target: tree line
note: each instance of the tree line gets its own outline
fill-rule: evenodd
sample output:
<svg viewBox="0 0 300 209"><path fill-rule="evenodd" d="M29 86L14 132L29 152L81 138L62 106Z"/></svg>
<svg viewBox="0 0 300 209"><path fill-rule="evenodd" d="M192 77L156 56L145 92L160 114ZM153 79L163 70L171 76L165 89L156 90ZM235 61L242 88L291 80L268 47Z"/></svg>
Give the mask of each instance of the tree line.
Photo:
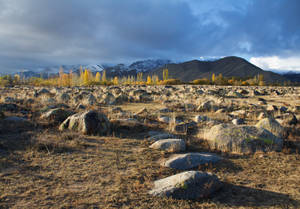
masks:
<svg viewBox="0 0 300 209"><path fill-rule="evenodd" d="M71 69L69 73L65 73L61 67L57 76L52 77L48 78L37 77L33 77L25 79L21 74L0 76L0 85L3 86L24 85L43 86L63 86L67 87L78 86L110 85L175 85L182 84L205 85L221 85L244 86L262 86L266 85L263 75L259 74L251 78L225 77L221 74L215 75L214 72L210 78L200 78L187 83L179 80L181 79L170 78L168 69L163 69L162 76L162 81L156 74L144 76L142 72L138 72L136 76L126 76L120 77L116 76L109 79L106 74L106 70L104 70L95 74L89 69L85 69L83 70L81 66L78 73L73 73ZM271 85L296 85L295 83L287 82L288 83L276 84Z"/></svg>

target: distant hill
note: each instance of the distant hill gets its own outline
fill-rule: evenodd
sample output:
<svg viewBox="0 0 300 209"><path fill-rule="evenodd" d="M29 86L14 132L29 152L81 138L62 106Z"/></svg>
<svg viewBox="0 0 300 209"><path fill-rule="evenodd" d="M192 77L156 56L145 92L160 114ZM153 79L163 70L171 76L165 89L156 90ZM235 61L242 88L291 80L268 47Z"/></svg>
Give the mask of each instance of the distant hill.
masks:
<svg viewBox="0 0 300 209"><path fill-rule="evenodd" d="M221 73L224 77L232 77L232 76L244 78L247 77L254 77L255 75L262 74L266 82L282 82L288 79L276 73L274 73L269 71L265 71L254 65L250 63L244 59L239 57L230 56L213 61L204 61L194 60L177 64L168 64L163 67L157 69L152 71L151 74L157 74L161 79L162 73L164 68L168 68L170 78L177 78L181 80L186 82L194 80L200 78L210 78L214 72L217 75Z"/></svg>
<svg viewBox="0 0 300 209"><path fill-rule="evenodd" d="M285 74L282 74L283 77L292 82L295 82L300 83L300 73L294 72L289 72Z"/></svg>
<svg viewBox="0 0 300 209"><path fill-rule="evenodd" d="M117 76L120 77L135 76L140 72L144 72L144 79L147 75L156 74L162 79L163 69L168 68L170 78L176 78L186 82L201 78L210 78L214 72L216 76L221 73L225 77L238 77L242 78L253 77L259 74L263 74L264 79L267 83L282 82L289 80L294 81L300 81L300 74L288 74L282 75L269 71L265 71L242 58L232 56L219 59L207 60L195 60L179 63L173 63L169 60L165 59L149 60L144 60L135 62L129 65L122 64L112 65L100 65L102 64L93 65L67 65L48 67L36 69L30 69L21 73L26 77L41 77L45 78L55 76L57 76L60 68L62 68L66 73L71 70L75 73L79 74L80 66L84 69L90 69L94 74L97 72L102 72L105 68L107 77L109 78Z"/></svg>
<svg viewBox="0 0 300 209"><path fill-rule="evenodd" d="M94 74L97 72L102 72L105 68L107 77L112 77L117 76L121 77L130 75L131 76L136 76L137 73L142 72L148 72L171 63L171 61L167 59L150 59L144 60L137 61L129 65L122 64L110 65L95 64L85 65L79 65L81 64L73 65L51 66L40 68L31 69L23 70L16 73L22 75L26 78L35 77L41 77L45 78L53 76L57 76L61 68L65 73L69 73L70 69L74 73L80 73L80 68L84 69L82 70L87 69L91 70Z"/></svg>

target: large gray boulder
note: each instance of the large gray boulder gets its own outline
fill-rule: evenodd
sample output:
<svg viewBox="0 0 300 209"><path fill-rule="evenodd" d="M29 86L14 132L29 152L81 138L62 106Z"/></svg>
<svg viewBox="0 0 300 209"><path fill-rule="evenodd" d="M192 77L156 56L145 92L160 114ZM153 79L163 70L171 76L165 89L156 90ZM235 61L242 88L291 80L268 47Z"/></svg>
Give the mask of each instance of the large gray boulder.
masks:
<svg viewBox="0 0 300 209"><path fill-rule="evenodd" d="M208 153L188 153L184 154L179 154L173 155L165 161L161 163L162 166L169 167L174 169L183 170L191 169L205 164L215 163L219 162L222 158L216 155Z"/></svg>
<svg viewBox="0 0 300 209"><path fill-rule="evenodd" d="M198 171L187 171L172 176L155 181L153 189L148 193L155 196L166 197L170 197L178 199L194 199L205 198L211 196L215 192L221 188L222 184L219 180L218 177L212 174Z"/></svg>
<svg viewBox="0 0 300 209"><path fill-rule="evenodd" d="M231 124L220 124L212 127L212 128L204 130L203 137L208 143L212 150L213 149L220 150L224 152L229 152L242 154L245 153L253 153L257 151L270 151L274 150L279 151L282 149L283 143L282 139L274 135L269 131L263 128L252 126L238 126Z"/></svg>
<svg viewBox="0 0 300 209"><path fill-rule="evenodd" d="M45 119L50 121L49 122L57 123L61 123L62 122L71 115L73 114L73 112L59 108L54 108L56 109L52 109L41 115L41 119Z"/></svg>
<svg viewBox="0 0 300 209"><path fill-rule="evenodd" d="M265 129L269 131L274 135L280 138L284 138L283 137L285 133L285 132L284 128L273 118L269 117L261 120L256 124L256 127Z"/></svg>
<svg viewBox="0 0 300 209"><path fill-rule="evenodd" d="M107 135L110 131L110 124L107 118L104 114L96 112L97 111L86 111L82 113L78 113L70 116L60 125L59 129L62 130L68 129L77 131L87 135Z"/></svg>
<svg viewBox="0 0 300 209"><path fill-rule="evenodd" d="M186 147L185 141L182 139L163 139L155 142L149 147L153 149L158 149L170 152L180 152L185 151Z"/></svg>

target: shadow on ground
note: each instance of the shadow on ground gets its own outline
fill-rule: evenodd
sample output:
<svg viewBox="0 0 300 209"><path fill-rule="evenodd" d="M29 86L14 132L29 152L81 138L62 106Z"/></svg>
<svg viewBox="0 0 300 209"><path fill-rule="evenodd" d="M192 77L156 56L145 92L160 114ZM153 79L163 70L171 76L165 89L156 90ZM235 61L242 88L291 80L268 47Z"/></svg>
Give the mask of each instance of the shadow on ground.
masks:
<svg viewBox="0 0 300 209"><path fill-rule="evenodd" d="M224 183L223 187L216 195L212 200L221 204L231 207L270 207L293 208L300 208L300 202L293 199L288 195L275 192L246 187L244 186L239 186L227 183Z"/></svg>

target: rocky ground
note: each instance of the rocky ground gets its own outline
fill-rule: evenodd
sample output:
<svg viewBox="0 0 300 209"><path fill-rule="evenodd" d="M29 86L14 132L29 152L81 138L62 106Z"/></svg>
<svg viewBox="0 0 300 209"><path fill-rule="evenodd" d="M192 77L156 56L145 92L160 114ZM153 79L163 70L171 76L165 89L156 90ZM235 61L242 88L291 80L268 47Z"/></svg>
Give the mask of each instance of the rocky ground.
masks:
<svg viewBox="0 0 300 209"><path fill-rule="evenodd" d="M179 86L127 86L56 88L20 87L0 89L1 94L0 113L0 208L300 208L300 163L300 89L295 87L226 87L181 85Z"/></svg>

